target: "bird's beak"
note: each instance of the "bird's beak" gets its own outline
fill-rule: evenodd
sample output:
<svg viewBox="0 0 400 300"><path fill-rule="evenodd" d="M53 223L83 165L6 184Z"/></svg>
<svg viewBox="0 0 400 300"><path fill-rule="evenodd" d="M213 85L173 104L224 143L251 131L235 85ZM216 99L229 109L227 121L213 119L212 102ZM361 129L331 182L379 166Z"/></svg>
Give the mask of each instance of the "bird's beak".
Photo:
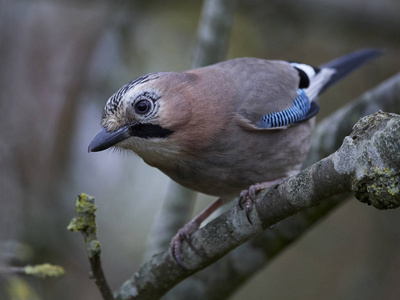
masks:
<svg viewBox="0 0 400 300"><path fill-rule="evenodd" d="M125 126L121 128L114 132L107 132L105 128L102 128L100 132L94 137L90 144L88 148L88 152L96 152L105 150L113 146L119 142L128 138L131 136L130 131L129 133L130 126Z"/></svg>

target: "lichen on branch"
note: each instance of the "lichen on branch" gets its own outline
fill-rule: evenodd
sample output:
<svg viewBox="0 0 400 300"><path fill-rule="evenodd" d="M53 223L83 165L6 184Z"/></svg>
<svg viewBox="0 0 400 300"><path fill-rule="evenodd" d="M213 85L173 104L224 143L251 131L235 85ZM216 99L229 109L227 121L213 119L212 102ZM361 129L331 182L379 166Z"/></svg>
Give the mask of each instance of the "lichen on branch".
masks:
<svg viewBox="0 0 400 300"><path fill-rule="evenodd" d="M35 265L33 266L29 265L24 267L24 270L26 275L30 275L44 279L45 278L51 277L56 278L63 276L65 273L65 271L63 267L46 263L46 264Z"/></svg>
<svg viewBox="0 0 400 300"><path fill-rule="evenodd" d="M101 254L101 246L97 238L97 228L95 212L96 212L97 208L95 204L95 198L83 193L78 195L76 201L76 211L77 217L73 218L67 228L69 230L75 232L80 231L84 237L87 253L91 268L90 276L96 284L104 299L109 300L114 299L114 298L106 280L102 269L100 256Z"/></svg>
<svg viewBox="0 0 400 300"><path fill-rule="evenodd" d="M95 217L95 213L97 209L96 205L94 204L95 198L83 193L78 195L76 201L76 211L77 217L72 219L72 220L68 226L67 229L74 232L81 231L88 235L93 233L95 234L97 233L97 229Z"/></svg>

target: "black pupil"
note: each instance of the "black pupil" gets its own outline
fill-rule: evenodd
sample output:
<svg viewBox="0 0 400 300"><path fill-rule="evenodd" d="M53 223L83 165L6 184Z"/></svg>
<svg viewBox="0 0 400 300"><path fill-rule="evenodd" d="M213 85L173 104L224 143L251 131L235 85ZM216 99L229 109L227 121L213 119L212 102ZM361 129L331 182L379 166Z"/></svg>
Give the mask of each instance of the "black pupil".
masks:
<svg viewBox="0 0 400 300"><path fill-rule="evenodd" d="M147 100L141 100L136 104L135 108L137 113L143 114L149 111L151 105L149 101Z"/></svg>

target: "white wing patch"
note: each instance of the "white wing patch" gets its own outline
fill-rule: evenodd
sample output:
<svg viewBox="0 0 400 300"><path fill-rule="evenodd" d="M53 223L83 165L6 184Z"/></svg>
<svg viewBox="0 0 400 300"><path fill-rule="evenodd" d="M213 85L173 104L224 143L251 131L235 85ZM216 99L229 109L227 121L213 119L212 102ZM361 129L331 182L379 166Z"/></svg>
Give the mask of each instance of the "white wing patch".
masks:
<svg viewBox="0 0 400 300"><path fill-rule="evenodd" d="M304 89L303 89L305 93L310 100L311 101L315 101L323 88L329 81L334 73L336 73L337 72L333 69L329 68L322 68L314 77L310 79L310 84L308 88Z"/></svg>
<svg viewBox="0 0 400 300"><path fill-rule="evenodd" d="M307 88L303 88L303 90L307 96L311 101L315 101L317 99L318 95L323 88L329 81L334 73L336 73L336 70L331 68L322 68L316 72L316 69L309 65L300 63L291 63L292 66L303 71L307 76L309 80L309 85Z"/></svg>
<svg viewBox="0 0 400 300"><path fill-rule="evenodd" d="M300 69L305 72L309 79L311 82L311 80L316 74L315 69L309 65L300 63L291 63L292 66L297 68Z"/></svg>

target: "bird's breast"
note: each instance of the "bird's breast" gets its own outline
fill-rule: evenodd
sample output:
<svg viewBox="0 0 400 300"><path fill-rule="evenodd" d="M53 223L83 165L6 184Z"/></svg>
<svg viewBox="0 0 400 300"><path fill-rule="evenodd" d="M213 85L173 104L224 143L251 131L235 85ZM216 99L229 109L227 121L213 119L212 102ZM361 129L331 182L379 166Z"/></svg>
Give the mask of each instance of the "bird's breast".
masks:
<svg viewBox="0 0 400 300"><path fill-rule="evenodd" d="M205 147L196 149L192 153L179 151L166 153L158 153L160 160L155 159L152 165L158 168L174 180L186 187L206 194L218 196L234 195L247 188L252 184L270 181L280 178L288 177L298 172L308 152L310 143L310 135L313 125L313 119L300 125L283 130L277 131L248 132L238 127L226 129L212 143Z"/></svg>

